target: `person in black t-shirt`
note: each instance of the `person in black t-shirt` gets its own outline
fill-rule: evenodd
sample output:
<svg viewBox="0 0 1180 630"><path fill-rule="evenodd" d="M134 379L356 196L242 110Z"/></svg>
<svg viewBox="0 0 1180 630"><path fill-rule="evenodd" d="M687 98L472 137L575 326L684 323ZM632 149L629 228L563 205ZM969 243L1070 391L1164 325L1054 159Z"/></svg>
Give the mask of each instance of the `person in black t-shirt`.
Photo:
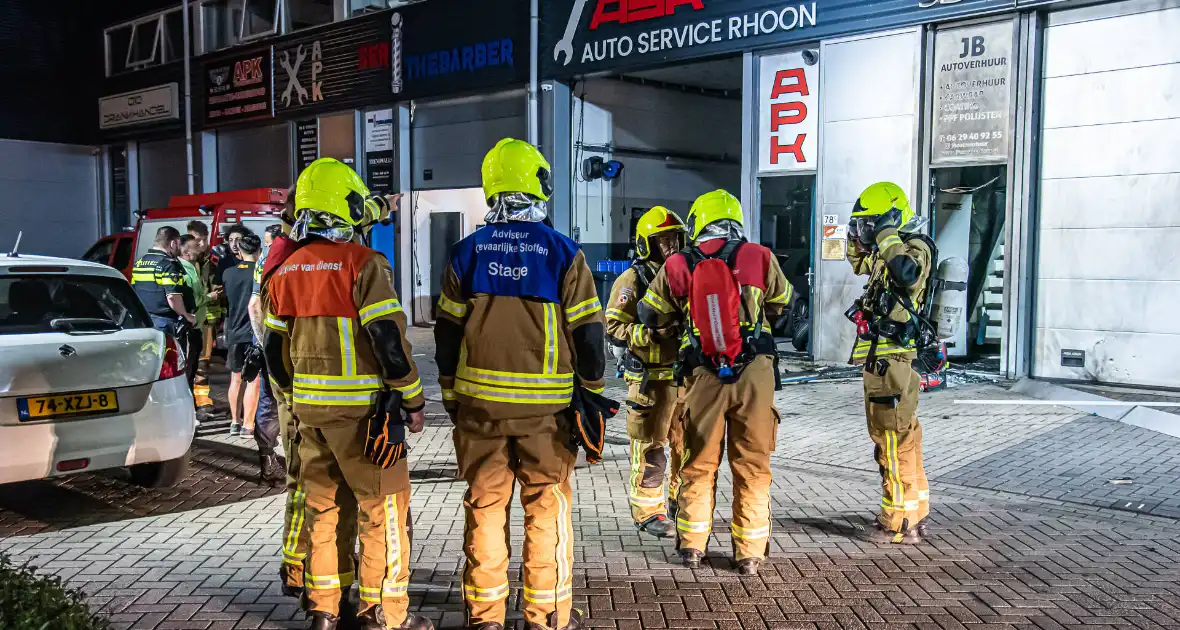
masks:
<svg viewBox="0 0 1180 630"><path fill-rule="evenodd" d="M230 434L253 438L255 418L259 397L259 379L246 384L243 392L242 372L246 351L253 343L254 334L249 315L249 304L253 289L254 269L261 247L261 241L258 236L250 233L241 237L236 244L239 264L224 271L223 278L228 304L228 313L225 330L226 342L229 349L228 364L231 374L229 397L232 424Z"/></svg>

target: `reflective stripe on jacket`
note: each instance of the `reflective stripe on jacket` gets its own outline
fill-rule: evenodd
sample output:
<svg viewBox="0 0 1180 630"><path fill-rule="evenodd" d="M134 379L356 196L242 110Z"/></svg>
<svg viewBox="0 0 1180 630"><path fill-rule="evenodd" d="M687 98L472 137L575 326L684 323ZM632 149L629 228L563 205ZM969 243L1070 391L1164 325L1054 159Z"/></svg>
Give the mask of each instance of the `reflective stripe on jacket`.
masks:
<svg viewBox="0 0 1180 630"><path fill-rule="evenodd" d="M288 373L293 379L288 394L297 413L310 407L371 407L383 386L402 392L404 409L420 409L424 403L423 390L412 356L412 349L406 337L406 318L392 285L392 270L384 256L360 245L318 239L292 253L264 284L262 293L266 328L287 338ZM400 378L387 378L376 353L386 351L376 347L365 326L381 320L390 320L398 329L402 353L409 366L409 373ZM300 412L301 422L309 414Z"/></svg>
<svg viewBox="0 0 1180 630"><path fill-rule="evenodd" d="M445 272L438 310L440 320L448 320L455 330L462 329L462 341L446 340L438 345L440 354L457 347L458 359L439 360L444 405L451 409L458 403L491 420L553 415L569 405L576 382L578 329L595 324L599 326L598 345L602 346L602 310L585 257L573 240L540 223L513 222L485 226L455 245ZM584 386L599 392L604 386L602 370L605 348L599 348L597 373L578 373Z"/></svg>

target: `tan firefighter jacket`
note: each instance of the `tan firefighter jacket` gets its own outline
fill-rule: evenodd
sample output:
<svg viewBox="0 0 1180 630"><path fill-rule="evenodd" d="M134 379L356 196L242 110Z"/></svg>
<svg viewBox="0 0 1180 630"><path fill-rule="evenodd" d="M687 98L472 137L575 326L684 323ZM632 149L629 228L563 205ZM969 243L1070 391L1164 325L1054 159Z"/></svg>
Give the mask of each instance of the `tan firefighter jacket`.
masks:
<svg viewBox="0 0 1180 630"><path fill-rule="evenodd" d="M383 255L357 244L316 239L294 251L266 281L262 294L267 332L267 357L272 381L278 386L300 421L316 426L370 417L379 391L384 388L395 389L403 395L402 407L408 411L420 410L425 402L417 368L412 359L412 348L405 336L407 319L393 290L391 267ZM282 365L275 365L271 335L281 342Z"/></svg>
<svg viewBox="0 0 1180 630"><path fill-rule="evenodd" d="M738 250L733 268L741 290L740 325L744 331L750 331L757 325L762 327L761 335L768 340L767 354L774 348L771 323L794 298L793 288L787 280L776 258L768 248L759 244L746 243ZM684 255L679 253L672 256L656 276L639 306L640 321L647 325L661 327L676 323L688 326L691 322L687 291L690 275ZM706 254L715 254L726 244L723 238L701 243L700 248ZM692 342L687 334L682 337L681 347L686 347ZM699 329L694 325L691 330L693 335L699 338Z"/></svg>
<svg viewBox="0 0 1180 630"><path fill-rule="evenodd" d="M589 390L600 393L604 390L605 336L602 311L591 272L579 247L571 239L540 223L510 222L486 225L455 245L444 273L435 331L440 384L445 408L453 414L462 406L464 417L476 422L498 422L552 417L570 405L576 380ZM524 422L513 425L518 429L532 424Z"/></svg>
<svg viewBox="0 0 1180 630"><path fill-rule="evenodd" d="M642 370L637 370L633 360L624 359L625 379L629 382L642 382L646 371L648 381L673 381L673 366L678 358L680 340L678 336L665 338L653 334L653 330L637 321L637 306L646 291L636 269L632 266L622 273L613 285L606 312L606 333L620 345L624 345L634 358L642 364ZM654 276L662 265L645 260L646 271Z"/></svg>
<svg viewBox="0 0 1180 630"><path fill-rule="evenodd" d="M926 283L932 267L931 261L932 253L926 244L917 238L905 240L893 229L887 229L876 235L878 247L876 255L861 249L850 240L846 241L846 257L857 275L869 275L868 293L885 288L888 278L888 262L899 256L909 256L920 269L916 280L908 288L915 311L924 303ZM874 354L879 357L892 356L912 360L918 354L913 344L902 346L884 337L878 337ZM853 365L863 365L872 349L873 341L857 338L849 362ZM886 316L897 322L908 322L912 315L898 302Z"/></svg>

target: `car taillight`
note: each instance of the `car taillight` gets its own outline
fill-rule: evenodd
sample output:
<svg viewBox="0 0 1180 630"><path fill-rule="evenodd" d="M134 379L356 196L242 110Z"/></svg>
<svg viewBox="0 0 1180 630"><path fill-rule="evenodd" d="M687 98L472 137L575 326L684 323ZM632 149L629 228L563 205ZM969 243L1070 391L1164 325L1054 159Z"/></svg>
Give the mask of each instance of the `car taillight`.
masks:
<svg viewBox="0 0 1180 630"><path fill-rule="evenodd" d="M159 379L162 380L170 379L185 374L185 365L183 356L176 342L171 335L165 334L165 343L164 356L160 372Z"/></svg>

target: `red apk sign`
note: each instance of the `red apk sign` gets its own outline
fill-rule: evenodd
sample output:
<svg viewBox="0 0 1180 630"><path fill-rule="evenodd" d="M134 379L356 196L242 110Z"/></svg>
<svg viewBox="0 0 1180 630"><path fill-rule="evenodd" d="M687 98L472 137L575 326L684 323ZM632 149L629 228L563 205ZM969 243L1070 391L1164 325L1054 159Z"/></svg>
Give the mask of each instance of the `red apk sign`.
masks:
<svg viewBox="0 0 1180 630"><path fill-rule="evenodd" d="M780 127L800 124L807 119L808 109L806 103L800 100L786 102L772 102L770 122L770 160L772 164L779 164L781 154L788 153L793 155L796 162L802 163L806 161L802 150L803 144L807 137L806 133L796 134L794 140L788 144L783 144L778 133ZM806 76L802 67L786 70L780 70L776 74L770 98L774 101L786 95L809 96L809 91Z"/></svg>
<svg viewBox="0 0 1180 630"><path fill-rule="evenodd" d="M261 68L262 56L250 59L236 62L234 66L234 86L239 87L261 82L263 79L263 72Z"/></svg>
<svg viewBox="0 0 1180 630"><path fill-rule="evenodd" d="M643 21L673 15L679 6L686 5L691 6L695 12L704 9L703 0L598 0L589 30L595 30L602 24L612 22L623 24Z"/></svg>
<svg viewBox="0 0 1180 630"><path fill-rule="evenodd" d="M801 52L765 56L760 60L759 87L760 111L759 115L760 143L759 171L811 170L815 168L816 148L814 139L818 131L818 122L814 114L818 104L818 65L807 65Z"/></svg>

